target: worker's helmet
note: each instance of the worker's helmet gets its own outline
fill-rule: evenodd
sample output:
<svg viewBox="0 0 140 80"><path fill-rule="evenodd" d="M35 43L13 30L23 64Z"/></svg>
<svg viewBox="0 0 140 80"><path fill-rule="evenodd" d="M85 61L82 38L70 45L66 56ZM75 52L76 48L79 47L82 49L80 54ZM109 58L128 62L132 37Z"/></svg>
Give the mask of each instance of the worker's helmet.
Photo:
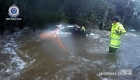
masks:
<svg viewBox="0 0 140 80"><path fill-rule="evenodd" d="M111 20L114 21L119 22L119 19L116 17L115 17Z"/></svg>

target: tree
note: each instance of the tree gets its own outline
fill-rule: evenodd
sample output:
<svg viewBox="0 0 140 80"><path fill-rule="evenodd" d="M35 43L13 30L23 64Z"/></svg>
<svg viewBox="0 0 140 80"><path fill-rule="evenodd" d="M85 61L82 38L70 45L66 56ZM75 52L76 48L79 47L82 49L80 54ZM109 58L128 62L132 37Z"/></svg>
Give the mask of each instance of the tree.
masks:
<svg viewBox="0 0 140 80"><path fill-rule="evenodd" d="M54 23L63 21L74 24L76 23L81 25L82 24L93 26L96 25L103 23L103 29L110 29L111 19L112 18L117 15L118 16L119 16L121 21L124 25L128 27L131 25L135 18L134 18L136 15L133 13L137 13L137 16L139 15L140 9L139 11L140 6L138 5L136 1L128 0L10 0L12 1L6 0L2 1L2 0L0 2L0 10L4 12L1 12L0 15L0 23L1 25L6 22L5 18L8 16L7 10L11 5L15 4L19 7L20 11L20 17L24 20L20 21L14 21L16 22L7 21L7 22L5 26L10 24L12 30L14 31L15 23L19 23L19 28L22 29L25 25L27 26L31 26L33 29L33 24L37 23L36 24L37 26L41 26L48 23ZM10 28L8 27L7 27L8 29ZM2 27L1 28L2 30Z"/></svg>

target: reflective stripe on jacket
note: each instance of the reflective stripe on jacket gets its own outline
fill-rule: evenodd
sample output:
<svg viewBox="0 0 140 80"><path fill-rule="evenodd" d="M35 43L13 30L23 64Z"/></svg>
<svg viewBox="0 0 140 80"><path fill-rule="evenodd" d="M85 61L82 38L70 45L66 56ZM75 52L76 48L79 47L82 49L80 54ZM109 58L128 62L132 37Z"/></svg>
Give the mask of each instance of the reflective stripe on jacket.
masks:
<svg viewBox="0 0 140 80"><path fill-rule="evenodd" d="M112 24L112 26L110 34L110 39L111 37L110 43L110 47L117 48L119 48L121 44L121 39L122 35L126 33L126 31L123 26L123 25L118 22L116 24Z"/></svg>

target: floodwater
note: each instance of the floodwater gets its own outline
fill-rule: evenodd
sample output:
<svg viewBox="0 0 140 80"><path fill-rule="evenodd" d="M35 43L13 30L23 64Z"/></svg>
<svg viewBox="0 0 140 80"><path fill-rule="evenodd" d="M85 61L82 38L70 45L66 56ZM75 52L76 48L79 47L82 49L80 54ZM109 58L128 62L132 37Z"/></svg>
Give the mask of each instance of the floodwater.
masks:
<svg viewBox="0 0 140 80"><path fill-rule="evenodd" d="M140 65L140 45L139 41L140 39L140 35L137 35L129 32L124 35L122 41L122 45L120 49L118 50L117 54L109 54L108 51L109 38L105 36L108 32L106 31L92 30L90 35L87 36L87 38L75 37L71 35L72 34L68 32L64 32L57 30L51 31L39 30L38 29L36 33L34 33L30 30L27 27L23 30L10 35L8 35L2 38L0 38L0 80L140 80L138 78L140 75L139 73L140 69L136 69L132 74L134 75L125 75L127 76L119 75L99 75L100 72L114 72L118 71L122 69L133 69Z"/></svg>

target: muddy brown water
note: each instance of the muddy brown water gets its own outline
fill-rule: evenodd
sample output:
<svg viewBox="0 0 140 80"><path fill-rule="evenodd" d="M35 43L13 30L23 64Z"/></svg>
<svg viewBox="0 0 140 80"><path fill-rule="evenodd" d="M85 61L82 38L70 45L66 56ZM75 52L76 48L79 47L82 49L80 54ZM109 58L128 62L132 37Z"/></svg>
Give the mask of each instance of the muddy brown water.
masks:
<svg viewBox="0 0 140 80"><path fill-rule="evenodd" d="M101 72L114 72L119 70L120 69L132 69L140 65L140 46L139 39L140 41L140 36L129 32L125 35L124 36L122 40L122 45L120 49L118 50L117 54L109 54L108 51L108 47L109 39L110 38L103 36L109 32L105 31L93 30L91 34L86 38L74 37L68 32L62 32L60 31L54 32L48 35L49 32L44 32L41 30L37 30L36 34L34 33L27 28L25 30L18 32L15 33L11 35L7 35L6 37L0 38L0 76L1 80L136 80L135 76L138 75L139 69L137 69L133 75L133 76L120 76L98 75L100 71Z"/></svg>

